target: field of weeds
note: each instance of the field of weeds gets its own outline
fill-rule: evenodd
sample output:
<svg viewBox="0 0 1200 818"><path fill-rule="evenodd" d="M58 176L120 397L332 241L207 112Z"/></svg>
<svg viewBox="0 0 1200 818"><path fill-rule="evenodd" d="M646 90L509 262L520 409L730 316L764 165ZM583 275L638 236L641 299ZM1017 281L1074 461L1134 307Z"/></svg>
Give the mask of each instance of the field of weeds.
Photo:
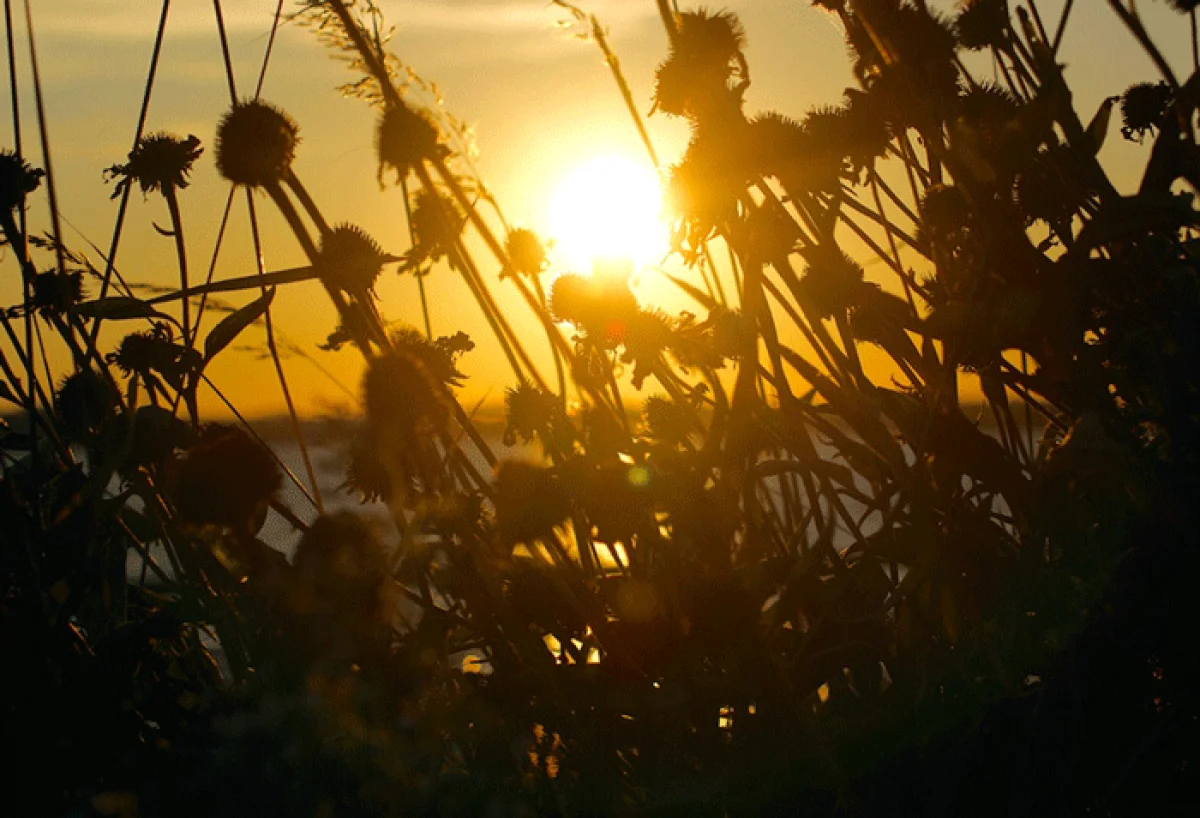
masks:
<svg viewBox="0 0 1200 818"><path fill-rule="evenodd" d="M293 168L302 129L279 101L234 91L211 146L141 119L131 151L104 171L121 212L108 247L75 247L62 233L41 95L11 100L17 143L0 155L1 274L20 280L22 296L0 312L0 396L12 411L0 431L0 735L5 745L0 810L11 815L223 816L540 815L1177 815L1198 800L1197 508L1200 497L1199 60L1173 67L1132 1L968 0L941 12L922 0L815 0L843 30L857 85L811 112L747 111L749 32L734 13L656 2L670 45L655 73L653 99L636 99L599 19L567 2L554 3L597 47L651 157L643 113L686 120L691 142L676 163L662 166L676 272L664 273L691 308L671 313L638 299L624 263L564 274L547 263L547 237L510 225L465 151L465 131L387 44L388 24L371 0L305 0L286 10L348 64L348 90L373 109L380 179L402 188L410 242L391 251L320 205ZM345 490L386 513L327 512L304 420L295 412L271 311L278 290L316 281L338 315L325 343L363 357L362 416L340 426ZM188 244L181 202L200 153L213 157L231 198L282 214L307 264L243 277L207 277ZM416 277L426 312L426 275L461 277L509 368L502 433L481 430L460 398L473 338L392 323L374 288L384 272ZM200 416L209 365L252 327L263 327L298 466L290 469L230 401L228 423ZM1153 82L1113 88L1098 111L1078 112L1056 53L1066 30L1086 14L1115 15L1160 74ZM131 286L112 262L133 195L161 201L178 285L152 296ZM1096 155L1107 138L1148 145L1137 190L1120 193ZM9 66L37 73L30 8L5 2ZM286 557L261 534L269 514L299 541ZM1180 26L1196 33L1196 1L1170 0ZM500 306L499 290L517 294L522 314ZM22 9L29 49L12 37Z"/></svg>

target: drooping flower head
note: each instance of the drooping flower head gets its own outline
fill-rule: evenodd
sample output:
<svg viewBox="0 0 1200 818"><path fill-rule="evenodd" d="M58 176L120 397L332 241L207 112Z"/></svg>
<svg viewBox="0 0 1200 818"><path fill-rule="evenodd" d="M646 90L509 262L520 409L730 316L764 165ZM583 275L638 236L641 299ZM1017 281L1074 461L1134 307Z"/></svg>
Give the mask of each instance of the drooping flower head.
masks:
<svg viewBox="0 0 1200 818"><path fill-rule="evenodd" d="M317 264L322 277L331 286L353 295L371 291L384 265L390 258L365 231L355 225L343 224L335 227L323 237Z"/></svg>
<svg viewBox="0 0 1200 818"><path fill-rule="evenodd" d="M10 210L20 205L26 195L36 190L45 174L43 170L33 168L10 150L0 150L0 206Z"/></svg>
<svg viewBox="0 0 1200 818"><path fill-rule="evenodd" d="M216 162L221 175L236 184L254 187L281 182L290 169L299 139L297 123L277 106L258 100L235 103L222 119L218 127L216 142Z"/></svg>
<svg viewBox="0 0 1200 818"><path fill-rule="evenodd" d="M427 116L402 102L398 105L389 105L380 116L377 126L375 143L381 181L383 172L389 168L395 170L398 181L406 177L411 170L422 161L437 156L440 151L438 126Z"/></svg>
<svg viewBox="0 0 1200 818"><path fill-rule="evenodd" d="M144 194L172 188L187 188L188 176L194 163L203 152L199 138L193 135L183 138L162 131L142 137L128 156L127 164L110 166L105 172L106 179L117 181L111 198L116 198L136 182Z"/></svg>

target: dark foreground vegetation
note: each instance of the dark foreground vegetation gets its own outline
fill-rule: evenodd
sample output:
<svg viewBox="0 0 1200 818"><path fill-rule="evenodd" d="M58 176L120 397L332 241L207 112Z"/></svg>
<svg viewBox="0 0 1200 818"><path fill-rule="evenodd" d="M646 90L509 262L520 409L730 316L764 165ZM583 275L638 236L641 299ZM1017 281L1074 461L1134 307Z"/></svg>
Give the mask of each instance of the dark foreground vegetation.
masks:
<svg viewBox="0 0 1200 818"><path fill-rule="evenodd" d="M457 124L385 48L380 15L368 3L308 0L298 12L358 72L349 88L377 108L381 179L406 186L412 247L388 256L362 230L330 224L291 169L298 128L278 107L237 98L213 147L165 133L143 135L109 174L118 198L135 191L163 197L178 253L179 289L151 304L99 262L24 223L25 201L54 180L13 152L0 156L5 273L23 276L25 298L2 313L1 395L23 414L0 437L0 812L8 815L260 816L561 815L1190 815L1200 799L1200 71L1176 77L1129 2L1070 4L1047 20L1032 0L969 0L948 18L928 11L923 0L818 0L844 25L858 86L800 119L745 110L744 33L733 14L660 5L671 49L656 74L655 115L685 117L693 126L688 150L668 175L676 250L691 266L674 278L695 309L673 316L637 302L619 268L551 279L538 236L505 228L500 206L472 174ZM264 324L274 354L270 287L315 278L341 315L328 343L356 346L369 362L348 472L348 488L389 508L395 531L380 534L355 515L286 508L273 452L242 426L205 423L196 415L206 365L249 326ZM491 450L455 397L471 358L467 338L399 329L382 316L371 286L393 264L402 275L462 275L512 366L506 438L540 444L544 463L508 462ZM242 281L199 282L189 277L179 201L192 164L206 148L222 174L284 212L311 265ZM1080 119L1055 55L1073 5L1119 16L1162 75L1152 83L1114 89L1097 116ZM1106 136L1146 142L1148 159L1138 191L1124 196L1111 183L1096 155ZM290 561L258 537L270 508L303 532ZM62 345L74 363L69 377L47 378L37 338ZM505 315L495 307L493 287L516 287L529 314ZM211 304L255 288L246 305L204 326ZM562 8L612 58L599 23L570 5ZM97 348L99 324L121 322L128 334L112 349ZM1173 0L1184 27L1197 3Z"/></svg>

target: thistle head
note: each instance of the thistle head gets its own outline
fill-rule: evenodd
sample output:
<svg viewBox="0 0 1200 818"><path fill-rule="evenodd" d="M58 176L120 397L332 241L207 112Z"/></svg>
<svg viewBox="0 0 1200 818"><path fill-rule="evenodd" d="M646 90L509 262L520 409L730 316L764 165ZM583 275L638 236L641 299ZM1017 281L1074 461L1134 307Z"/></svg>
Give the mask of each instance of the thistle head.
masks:
<svg viewBox="0 0 1200 818"><path fill-rule="evenodd" d="M222 119L218 127L216 141L216 161L219 172L228 180L236 184L254 187L278 183L289 173L299 139L297 123L278 107L259 100L236 102Z"/></svg>
<svg viewBox="0 0 1200 818"><path fill-rule="evenodd" d="M516 228L508 232L505 244L505 249L511 265L510 272L529 276L538 276L544 269L547 262L546 247L534 232L525 228Z"/></svg>
<svg viewBox="0 0 1200 818"><path fill-rule="evenodd" d="M507 390L505 396L507 423L503 438L504 445L515 445L518 438L527 443L540 438L544 441L551 440L553 431L564 419L562 405L556 396L526 381L522 381L517 387Z"/></svg>
<svg viewBox="0 0 1200 818"><path fill-rule="evenodd" d="M143 136L129 154L127 164L110 166L104 173L108 181L117 180L112 197L116 198L136 182L144 194L171 189L186 188L193 164L203 152L199 138L193 135L184 138L163 132Z"/></svg>
<svg viewBox="0 0 1200 818"><path fill-rule="evenodd" d="M359 622L377 620L383 615L390 579L385 552L372 527L363 519L346 511L317 518L298 544L294 561L297 583L293 603L301 613L329 615L344 623L348 620ZM345 636L362 635L338 631Z"/></svg>
<svg viewBox="0 0 1200 818"><path fill-rule="evenodd" d="M49 271L35 276L33 283L33 307L44 315L61 314L83 299L84 295L82 277L82 273L78 271Z"/></svg>
<svg viewBox="0 0 1200 818"><path fill-rule="evenodd" d="M270 501L280 489L282 480L278 465L269 451L240 428L219 424L209 424L177 464L174 483L176 508L181 521L196 525L212 524L229 528L239 533L253 535L262 527Z"/></svg>
<svg viewBox="0 0 1200 818"><path fill-rule="evenodd" d="M402 101L398 104L389 105L381 115L377 124L375 146L381 174L388 168L395 170L398 179L402 179L422 161L439 155L442 149L439 143L440 132L436 124L427 116Z"/></svg>
<svg viewBox="0 0 1200 818"><path fill-rule="evenodd" d="M100 429L102 425L113 413L110 397L98 373L91 370L80 370L64 379L57 393L55 403L67 440L74 442L89 442Z"/></svg>
<svg viewBox="0 0 1200 818"><path fill-rule="evenodd" d="M958 14L954 21L954 29L959 43L965 48L972 50L1002 47L1006 42L1010 19L1007 0L961 0Z"/></svg>
<svg viewBox="0 0 1200 818"><path fill-rule="evenodd" d="M20 206L26 195L37 189L45 172L39 169L35 169L10 150L0 150L0 207L10 210Z"/></svg>
<svg viewBox="0 0 1200 818"><path fill-rule="evenodd" d="M384 265L391 259L365 231L355 225L343 224L335 227L323 237L317 264L322 278L331 286L352 295L366 293L371 291Z"/></svg>
<svg viewBox="0 0 1200 818"><path fill-rule="evenodd" d="M1158 129L1173 98L1173 92L1167 83L1142 83L1133 85L1125 91L1120 100L1123 123L1121 130L1123 135L1127 140L1141 142L1147 134L1152 134Z"/></svg>

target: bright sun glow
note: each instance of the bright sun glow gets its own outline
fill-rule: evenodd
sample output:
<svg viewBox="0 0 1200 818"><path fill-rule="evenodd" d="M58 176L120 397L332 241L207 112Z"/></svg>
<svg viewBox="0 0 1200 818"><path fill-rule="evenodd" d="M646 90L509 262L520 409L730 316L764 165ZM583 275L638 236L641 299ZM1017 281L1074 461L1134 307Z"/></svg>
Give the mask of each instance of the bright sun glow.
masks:
<svg viewBox="0 0 1200 818"><path fill-rule="evenodd" d="M618 156L602 156L586 162L564 178L552 200L549 219L550 237L556 241L555 254L559 262L574 271L588 273L597 258L623 258L632 260L636 266L657 262L668 250L668 232L660 217L661 193L659 180L650 163L640 163Z"/></svg>

